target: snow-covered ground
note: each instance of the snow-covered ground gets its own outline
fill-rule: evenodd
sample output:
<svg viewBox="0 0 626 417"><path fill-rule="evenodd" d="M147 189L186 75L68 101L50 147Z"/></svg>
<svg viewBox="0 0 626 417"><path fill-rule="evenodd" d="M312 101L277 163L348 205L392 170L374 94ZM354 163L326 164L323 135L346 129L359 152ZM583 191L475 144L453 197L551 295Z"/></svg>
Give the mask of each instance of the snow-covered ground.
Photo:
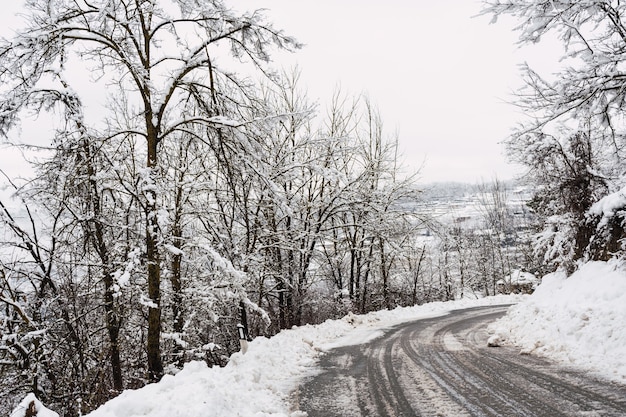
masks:
<svg viewBox="0 0 626 417"><path fill-rule="evenodd" d="M591 262L584 265L568 279L563 273L556 273L545 276L534 294L510 309L506 316L490 326L496 338L520 347L522 353L534 354L549 357L568 365L573 365L621 383L626 383L626 275L625 266L616 261L609 262Z"/></svg>
<svg viewBox="0 0 626 417"><path fill-rule="evenodd" d="M626 275L616 262L596 262L585 265L569 279L558 273L547 276L532 296L498 296L475 300L463 300L376 312L361 316L349 315L339 320L331 320L319 325L309 325L284 331L270 339L258 338L251 342L247 354L235 353L225 368L209 368L202 362L190 362L177 375L164 377L162 381L137 390L128 390L91 413L88 417L169 417L194 415L227 417L234 416L269 417L303 417L304 413L289 410L289 395L301 379L316 372L316 361L322 351L338 346L362 343L379 335L386 328L405 321L442 315L457 309L477 306L516 303L506 316L492 325L493 337L521 346L521 352L549 356L566 364L580 366L606 377L626 384Z"/></svg>

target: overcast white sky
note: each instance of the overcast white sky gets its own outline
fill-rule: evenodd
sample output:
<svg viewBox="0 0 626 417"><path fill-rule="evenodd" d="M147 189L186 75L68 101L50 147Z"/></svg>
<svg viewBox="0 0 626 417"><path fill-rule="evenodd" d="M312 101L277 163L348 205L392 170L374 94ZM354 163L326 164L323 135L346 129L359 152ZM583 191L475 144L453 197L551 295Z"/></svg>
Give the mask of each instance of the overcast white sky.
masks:
<svg viewBox="0 0 626 417"><path fill-rule="evenodd" d="M543 61L539 50L517 49L511 21L490 25L488 17L471 18L480 11L480 2L475 0L424 1L420 0L252 0L229 0L225 2L238 10L267 9L266 14L274 24L307 46L281 63L288 67L298 63L311 98L318 99L322 107L338 84L345 91L357 94L365 91L381 111L388 133L398 132L404 162L411 170L423 166L420 176L422 181L488 181L497 176L502 179L510 178L518 171L507 163L500 143L521 116L509 102L512 98L511 92L520 85L518 65L526 59L532 64ZM0 18L1 34L6 36L7 22L18 8L15 2L3 3L4 12Z"/></svg>
<svg viewBox="0 0 626 417"><path fill-rule="evenodd" d="M276 25L306 44L286 65L297 62L314 97L320 97L322 105L339 82L344 90L356 93L366 92L381 111L388 132L398 131L405 164L415 170L423 165L420 177L422 181L454 181L475 182L488 181L494 178L509 179L522 171L507 162L501 142L523 116L512 104L513 92L521 86L519 65L525 61L541 72L550 72L556 65L561 51L558 43L542 40L541 44L519 49L513 28L516 22L509 18L500 18L497 24L490 24L491 16L474 17L482 10L480 0L445 0L435 1L413 0L327 0L305 1L281 0L231 0L234 7L244 10L267 8L267 13Z"/></svg>
<svg viewBox="0 0 626 417"><path fill-rule="evenodd" d="M233 0L231 4L240 9L268 8L267 14L277 25L307 45L292 58L299 65L313 97L327 98L339 82L343 89L356 93L366 92L379 108L389 132L398 131L406 165L416 168L424 164L420 176L423 181L489 181L495 176L504 179L512 177L518 171L506 162L503 147L499 144L521 116L513 106L504 102L512 100L511 92L520 85L518 63L540 59L536 51L518 50L511 20L489 25L490 17L471 17L479 14L480 1L468 0L424 1L414 0L327 0L305 1L281 0Z"/></svg>

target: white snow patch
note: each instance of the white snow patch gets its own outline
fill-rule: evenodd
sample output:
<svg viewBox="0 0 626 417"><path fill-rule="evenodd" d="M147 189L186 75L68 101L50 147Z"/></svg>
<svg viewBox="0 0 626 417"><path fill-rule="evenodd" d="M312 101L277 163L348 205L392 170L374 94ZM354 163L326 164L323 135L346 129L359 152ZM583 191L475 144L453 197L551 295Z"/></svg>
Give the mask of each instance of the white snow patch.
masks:
<svg viewBox="0 0 626 417"><path fill-rule="evenodd" d="M239 121L225 117L226 116L215 116L210 118L209 117L208 121L216 124L222 125L228 127L237 127L241 125L242 123L243 122Z"/></svg>
<svg viewBox="0 0 626 417"><path fill-rule="evenodd" d="M597 202L593 204L589 211L590 214L594 214L601 217L598 227L605 225L612 216L618 211L626 208L626 187L616 192L608 195L604 197Z"/></svg>
<svg viewBox="0 0 626 417"><path fill-rule="evenodd" d="M491 335L488 339L487 343L489 347L498 347L502 345L504 341L501 335L496 333L496 334Z"/></svg>
<svg viewBox="0 0 626 417"><path fill-rule="evenodd" d="M169 244L165 244L164 247L170 254L174 255L178 255L182 256L184 255L184 251L178 248L173 245Z"/></svg>
<svg viewBox="0 0 626 417"><path fill-rule="evenodd" d="M143 294L141 294L139 302L142 305L149 308L158 309L159 307L152 299L147 296Z"/></svg>

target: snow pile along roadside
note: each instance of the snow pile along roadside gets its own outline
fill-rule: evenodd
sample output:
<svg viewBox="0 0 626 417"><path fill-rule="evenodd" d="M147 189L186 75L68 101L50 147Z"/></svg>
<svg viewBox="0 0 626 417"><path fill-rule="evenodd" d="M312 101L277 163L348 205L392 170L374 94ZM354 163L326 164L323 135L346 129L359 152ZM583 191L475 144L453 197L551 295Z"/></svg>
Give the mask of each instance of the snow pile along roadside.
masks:
<svg viewBox="0 0 626 417"><path fill-rule="evenodd" d="M489 341L504 340L521 347L523 353L532 353L552 358L567 364L572 364L605 377L622 383L626 382L626 273L617 261L591 262L584 265L569 278L563 273L555 273L547 275L534 293L523 301L510 309L508 314L489 327L494 334Z"/></svg>
<svg viewBox="0 0 626 417"><path fill-rule="evenodd" d="M520 301L520 296L498 296L475 300L464 300L442 303L432 303L414 307L399 308L362 315L351 314L339 320L330 320L319 325L309 325L284 331L271 338L258 338L251 342L247 354L235 353L225 368L209 368L202 362L189 362L179 374L166 376L159 383L147 385L139 390L127 390L87 416L92 417L137 417L141 416L160 417L183 416L223 417L238 416L270 417L302 417L303 413L289 411L289 395L303 377L310 375L314 372L318 357L322 351L336 346L363 343L381 335L384 328L406 321L446 314L453 310L478 306L514 303Z"/></svg>

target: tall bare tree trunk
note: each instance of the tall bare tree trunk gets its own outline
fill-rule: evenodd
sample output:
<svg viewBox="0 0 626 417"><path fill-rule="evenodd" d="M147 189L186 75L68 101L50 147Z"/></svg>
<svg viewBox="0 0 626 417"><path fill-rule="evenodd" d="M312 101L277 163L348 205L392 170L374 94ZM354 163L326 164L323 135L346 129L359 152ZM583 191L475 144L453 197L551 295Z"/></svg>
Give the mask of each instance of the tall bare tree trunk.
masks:
<svg viewBox="0 0 626 417"><path fill-rule="evenodd" d="M83 142L83 149L85 156L89 181L89 187L88 196L93 212L93 232L95 239L94 244L102 265L103 271L104 295L103 294L106 326L110 344L108 353L112 376L114 390L120 393L123 389L123 382L119 343L120 319L117 311L115 307L114 286L115 283L112 271L110 253L106 241L105 232L102 221L102 209L100 201L100 194L96 177L97 172L94 166L94 156L92 152L92 144L87 136ZM78 126L83 128L82 124Z"/></svg>
<svg viewBox="0 0 626 417"><path fill-rule="evenodd" d="M157 244L158 237L157 194L154 183L146 191L146 254L148 289L148 293L151 303L148 309L147 363L148 367L148 377L150 381L157 382L163 375L163 367L161 355L160 339L162 326L161 321L160 291L161 275L160 254ZM146 112L148 158L147 163L148 172L151 182L154 182L155 170L157 163L158 132L151 119L151 112Z"/></svg>
<svg viewBox="0 0 626 417"><path fill-rule="evenodd" d="M423 258L424 258L425 250L425 246L421 249L421 253L419 259L415 268L413 271L413 280L412 301L412 305L416 305L417 303L417 290L418 280L420 275L420 271Z"/></svg>
<svg viewBox="0 0 626 417"><path fill-rule="evenodd" d="M392 307L391 299L389 291L389 269L387 265L387 256L384 245L384 240L380 237L378 237L380 248L380 252L381 272L383 288L382 287L383 295L384 307L390 311Z"/></svg>

